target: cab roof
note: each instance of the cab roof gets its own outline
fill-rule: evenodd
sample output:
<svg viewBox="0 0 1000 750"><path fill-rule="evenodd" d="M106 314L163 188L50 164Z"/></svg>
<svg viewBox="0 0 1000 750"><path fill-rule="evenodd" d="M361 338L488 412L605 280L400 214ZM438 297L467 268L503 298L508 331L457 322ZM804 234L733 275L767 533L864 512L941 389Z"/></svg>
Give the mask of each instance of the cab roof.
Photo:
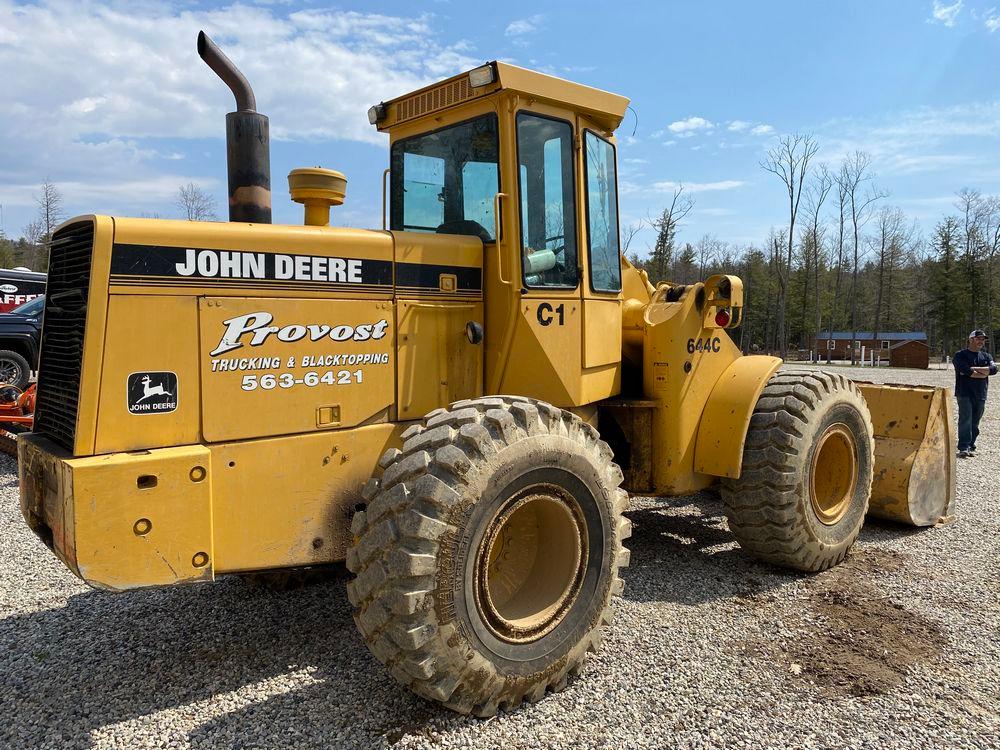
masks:
<svg viewBox="0 0 1000 750"><path fill-rule="evenodd" d="M512 91L529 98L567 107L591 117L610 133L617 128L625 114L629 98L506 63L494 61L475 69L382 103L383 113L376 126L381 132L389 132L396 126L502 91ZM470 80L470 74L488 75L487 68L493 69L492 81L483 85L473 86Z"/></svg>

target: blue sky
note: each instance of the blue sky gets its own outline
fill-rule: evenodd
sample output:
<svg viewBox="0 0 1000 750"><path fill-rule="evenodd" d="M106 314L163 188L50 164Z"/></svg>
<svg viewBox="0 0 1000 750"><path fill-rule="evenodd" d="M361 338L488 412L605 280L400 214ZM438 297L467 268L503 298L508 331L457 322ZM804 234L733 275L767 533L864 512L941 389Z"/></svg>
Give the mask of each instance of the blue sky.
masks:
<svg viewBox="0 0 1000 750"><path fill-rule="evenodd" d="M417 2L315 3L284 2L200 3L48 1L25 3L0 0L0 70L5 71L0 122L0 195L7 235L17 235L34 213L32 196L46 176L62 189L68 213L177 214L172 198L180 184L193 181L216 196L225 215L224 115L232 108L232 96L196 56L195 33L204 27L245 71L272 126L272 173L276 222L299 223L302 211L288 200L285 176L292 167L320 165L344 171L349 180L347 203L334 213L334 222L360 226L380 226L380 175L388 160L386 140L366 124L368 105L491 59L502 59L629 96L634 109L619 129L622 225L659 213L675 183L687 185L697 204L682 229L682 239L694 240L706 233L740 244L763 241L769 229L786 221L782 186L758 164L780 133L811 132L820 143L819 157L832 165L858 147L871 153L879 186L927 231L964 186L1000 194L1000 0L806 3L800 2L497 3ZM640 234L632 248L643 252L652 236Z"/></svg>

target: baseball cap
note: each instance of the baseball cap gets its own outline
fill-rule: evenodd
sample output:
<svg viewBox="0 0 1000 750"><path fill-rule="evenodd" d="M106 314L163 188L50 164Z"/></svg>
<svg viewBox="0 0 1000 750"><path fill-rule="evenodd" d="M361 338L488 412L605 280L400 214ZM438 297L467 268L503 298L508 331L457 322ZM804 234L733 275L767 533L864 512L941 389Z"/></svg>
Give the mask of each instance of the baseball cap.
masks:
<svg viewBox="0 0 1000 750"><path fill-rule="evenodd" d="M975 329L970 333L968 338L985 337L987 335L984 330L979 329Z"/></svg>

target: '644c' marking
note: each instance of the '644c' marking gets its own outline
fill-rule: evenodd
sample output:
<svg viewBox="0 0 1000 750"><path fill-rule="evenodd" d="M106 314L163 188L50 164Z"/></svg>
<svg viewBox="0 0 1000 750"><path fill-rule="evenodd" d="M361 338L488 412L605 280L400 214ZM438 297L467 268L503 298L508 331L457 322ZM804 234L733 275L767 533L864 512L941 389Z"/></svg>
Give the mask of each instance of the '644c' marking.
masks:
<svg viewBox="0 0 1000 750"><path fill-rule="evenodd" d="M703 338L689 338L687 344L687 352L690 353L702 352L707 353L717 353L721 351L721 337L705 337Z"/></svg>

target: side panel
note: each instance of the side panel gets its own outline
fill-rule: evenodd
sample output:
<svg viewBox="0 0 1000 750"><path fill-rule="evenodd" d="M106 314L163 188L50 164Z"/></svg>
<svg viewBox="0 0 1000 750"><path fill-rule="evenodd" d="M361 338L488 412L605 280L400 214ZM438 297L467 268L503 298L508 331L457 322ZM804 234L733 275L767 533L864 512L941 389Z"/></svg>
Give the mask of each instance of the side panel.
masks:
<svg viewBox="0 0 1000 750"><path fill-rule="evenodd" d="M400 420L416 419L437 408L458 400L483 395L483 346L471 344L466 334L466 323L482 321L483 307L481 302L425 302L417 300L400 300L397 304L398 336L398 411Z"/></svg>
<svg viewBox="0 0 1000 750"><path fill-rule="evenodd" d="M618 299L585 298L583 302L584 314L583 367L586 369L606 365L619 365L622 355L622 301Z"/></svg>
<svg viewBox="0 0 1000 750"><path fill-rule="evenodd" d="M465 236L392 231L395 250L395 288L397 297L418 297L481 300L483 292L482 274L483 244L478 238Z"/></svg>
<svg viewBox="0 0 1000 750"><path fill-rule="evenodd" d="M211 446L214 466L218 467L213 486L215 559L216 573L325 563L343 559L350 536L350 521L356 504L364 502L359 491L376 470L377 462L386 449L399 445L398 434L407 425L385 424L340 431L332 431Z"/></svg>
<svg viewBox="0 0 1000 750"><path fill-rule="evenodd" d="M388 421L394 400L395 329L391 302L378 300L331 300L227 298L200 298L202 405L202 427L205 439L211 442L354 426L369 421Z"/></svg>
<svg viewBox="0 0 1000 750"><path fill-rule="evenodd" d="M99 454L155 447L197 443L201 441L200 396L200 378L198 356L198 338L191 333L198 330L198 299L193 297L121 296L112 294L108 301L108 316L95 452ZM128 405L128 384L131 376L143 372L158 373L166 370L174 373L176 380L176 409L170 412L130 412Z"/></svg>
<svg viewBox="0 0 1000 750"><path fill-rule="evenodd" d="M575 296L541 296L533 291L530 296L522 297L503 379L497 392L518 394L540 399L561 407L577 406L584 402L581 398L582 305L578 293L570 292Z"/></svg>

